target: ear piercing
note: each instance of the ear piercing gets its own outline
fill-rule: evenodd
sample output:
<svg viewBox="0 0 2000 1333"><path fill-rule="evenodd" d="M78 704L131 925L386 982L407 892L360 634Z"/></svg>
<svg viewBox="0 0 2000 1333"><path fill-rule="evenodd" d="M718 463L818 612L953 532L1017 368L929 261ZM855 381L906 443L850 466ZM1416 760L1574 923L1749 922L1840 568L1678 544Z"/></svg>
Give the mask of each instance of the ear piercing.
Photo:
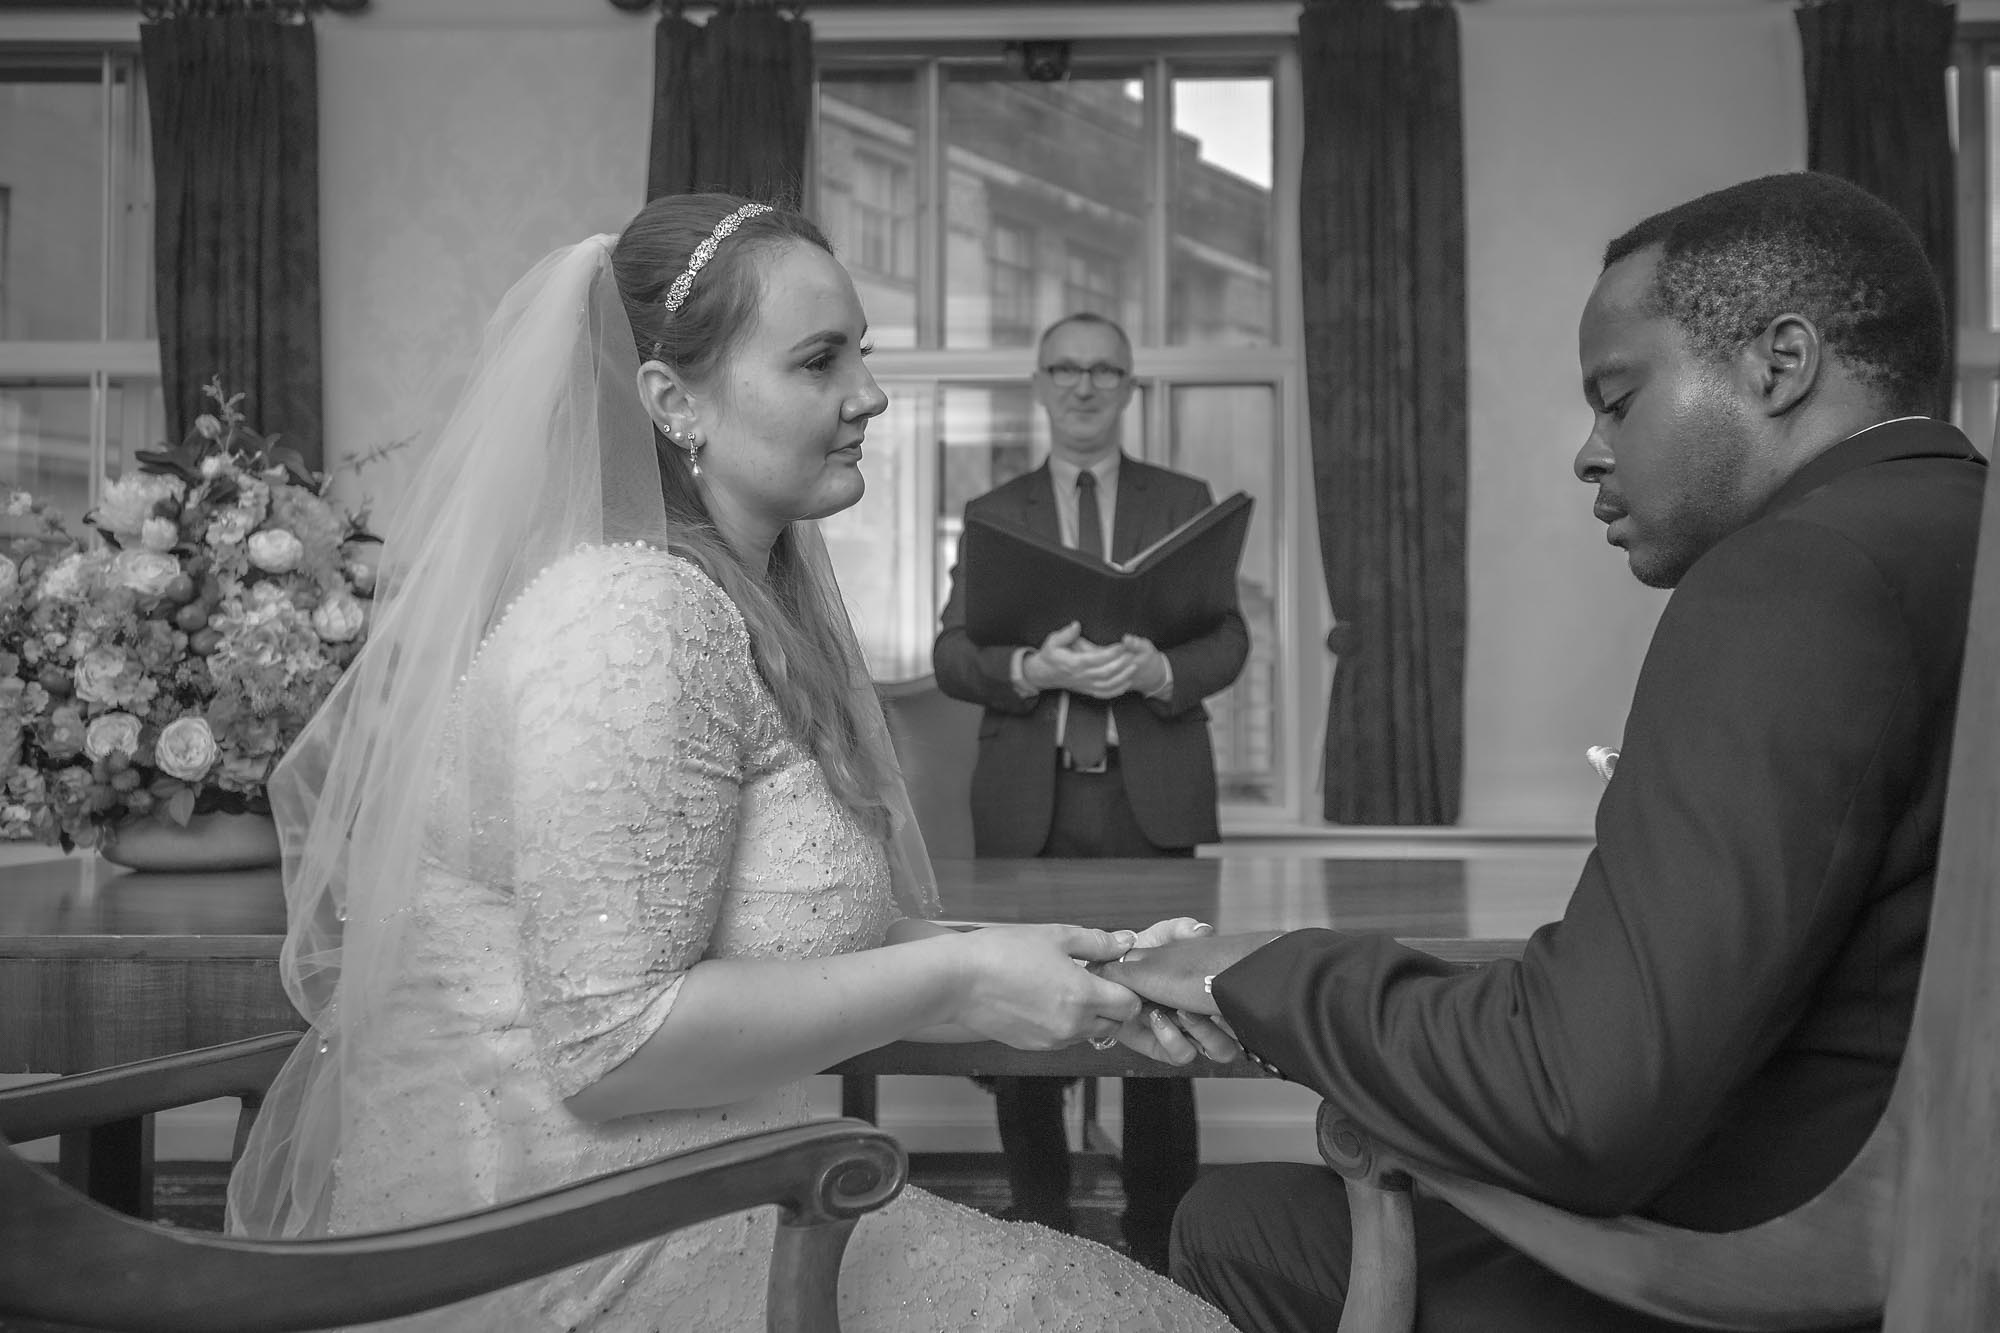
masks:
<svg viewBox="0 0 2000 1333"><path fill-rule="evenodd" d="M698 433L675 428L669 431L669 437L676 444L687 450L689 468L692 476L699 477L701 473L698 457L704 442Z"/></svg>

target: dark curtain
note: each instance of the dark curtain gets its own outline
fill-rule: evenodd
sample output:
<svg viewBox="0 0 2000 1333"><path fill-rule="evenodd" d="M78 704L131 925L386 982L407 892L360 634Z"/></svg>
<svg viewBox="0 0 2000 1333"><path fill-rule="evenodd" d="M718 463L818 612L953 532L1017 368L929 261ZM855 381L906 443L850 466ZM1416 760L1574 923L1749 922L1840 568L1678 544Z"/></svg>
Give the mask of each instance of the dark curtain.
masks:
<svg viewBox="0 0 2000 1333"><path fill-rule="evenodd" d="M1802 42L1808 125L1808 167L1852 180L1897 209L1913 226L1940 279L1946 301L1948 338L1955 333L1955 160L1949 133L1946 75L1951 60L1956 21L1955 6L1927 0L1826 0L1801 7L1796 16ZM1933 415L1949 419L1956 362L1954 356L1939 387Z"/></svg>
<svg viewBox="0 0 2000 1333"><path fill-rule="evenodd" d="M149 6L140 36L149 97L156 198L155 239L157 313L168 429L176 441L208 407L200 388L218 375L227 391L246 394L243 409L253 427L281 435L314 469L322 466L322 430L316 49L312 24L280 9L209 3Z"/></svg>
<svg viewBox="0 0 2000 1333"><path fill-rule="evenodd" d="M647 196L717 189L753 199L796 204L802 200L812 97L811 26L806 20L784 16L768 4L726 3L701 26L672 11L662 16L656 30L656 75Z"/></svg>
<svg viewBox="0 0 2000 1333"><path fill-rule="evenodd" d="M1462 781L1467 437L1464 184L1458 22L1448 3L1396 10L1382 0L1312 0L1300 16L1300 45L1305 93L1301 223L1308 405L1322 561L1336 629L1328 645L1338 655L1324 746L1324 818L1346 824L1450 824L1458 819Z"/></svg>

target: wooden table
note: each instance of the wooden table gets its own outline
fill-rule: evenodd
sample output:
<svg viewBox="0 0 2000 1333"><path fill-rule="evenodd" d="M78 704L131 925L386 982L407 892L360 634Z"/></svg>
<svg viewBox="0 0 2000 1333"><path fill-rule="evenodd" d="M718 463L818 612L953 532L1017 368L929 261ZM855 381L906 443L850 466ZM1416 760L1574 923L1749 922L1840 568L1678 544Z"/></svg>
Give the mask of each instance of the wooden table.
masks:
<svg viewBox="0 0 2000 1333"><path fill-rule="evenodd" d="M285 910L277 873L132 874L86 855L0 867L0 1072L72 1073L302 1026L278 979ZM1585 849L1548 855L1377 859L1256 854L1146 861L940 861L937 866L946 917L985 922L1063 921L1119 929L1183 914L1214 923L1223 932L1320 926L1390 933L1448 958L1474 963L1514 954L1533 927L1560 915ZM897 1043L834 1065L830 1073L1263 1077L1253 1064L1164 1066L1119 1048L1100 1053L1083 1044L1055 1052L1023 1052L992 1043L952 1045ZM150 1161L149 1123L108 1128L64 1143L64 1174L110 1202L143 1211L149 1182L133 1178L134 1163ZM847 1110L869 1110L850 1096Z"/></svg>

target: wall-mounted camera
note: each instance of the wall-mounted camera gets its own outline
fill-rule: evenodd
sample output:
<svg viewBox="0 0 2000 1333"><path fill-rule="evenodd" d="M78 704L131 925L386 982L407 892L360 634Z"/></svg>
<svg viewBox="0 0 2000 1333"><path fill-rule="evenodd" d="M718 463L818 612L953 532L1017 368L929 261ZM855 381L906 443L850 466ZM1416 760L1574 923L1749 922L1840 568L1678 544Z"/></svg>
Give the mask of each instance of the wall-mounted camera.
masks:
<svg viewBox="0 0 2000 1333"><path fill-rule="evenodd" d="M1010 60L1028 80L1040 82L1058 82L1068 79L1070 67L1070 42L1049 40L1013 42L1006 43L1005 51Z"/></svg>

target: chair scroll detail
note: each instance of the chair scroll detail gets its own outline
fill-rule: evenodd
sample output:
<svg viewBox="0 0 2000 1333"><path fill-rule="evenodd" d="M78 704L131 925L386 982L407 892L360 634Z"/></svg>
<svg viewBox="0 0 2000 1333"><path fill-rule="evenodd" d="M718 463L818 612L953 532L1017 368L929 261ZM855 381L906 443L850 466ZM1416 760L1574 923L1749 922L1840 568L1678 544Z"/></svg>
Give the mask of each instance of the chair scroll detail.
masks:
<svg viewBox="0 0 2000 1333"><path fill-rule="evenodd" d="M249 1040L0 1094L0 1329L132 1330L159 1333L277 1333L371 1322L468 1299L710 1219L768 1204L780 1210L770 1269L767 1327L775 1333L838 1333L837 1272L857 1219L895 1198L907 1180L907 1156L892 1136L857 1120L825 1120L740 1136L455 1218L388 1232L288 1241L255 1240L159 1227L112 1211L77 1193L12 1151L7 1136L37 1136L226 1095L255 1095L298 1033Z"/></svg>
<svg viewBox="0 0 2000 1333"><path fill-rule="evenodd" d="M1408 1173L1390 1164L1360 1127L1323 1101L1317 1115L1317 1140L1322 1159L1345 1180L1353 1237L1348 1293L1338 1333L1373 1333L1414 1327L1416 1304L1414 1257L1415 1241L1411 1179Z"/></svg>

